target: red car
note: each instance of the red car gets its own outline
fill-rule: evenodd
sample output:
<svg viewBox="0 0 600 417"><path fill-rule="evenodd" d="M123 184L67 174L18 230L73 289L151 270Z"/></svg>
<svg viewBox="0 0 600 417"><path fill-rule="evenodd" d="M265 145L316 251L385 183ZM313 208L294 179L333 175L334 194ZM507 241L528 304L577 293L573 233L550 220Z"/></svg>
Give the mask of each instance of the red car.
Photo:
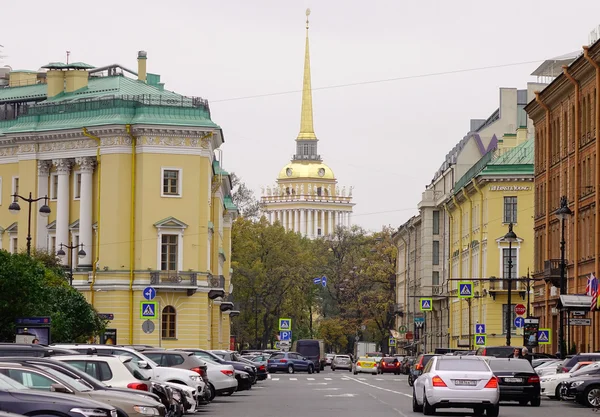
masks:
<svg viewBox="0 0 600 417"><path fill-rule="evenodd" d="M401 372L401 365L399 360L395 357L383 357L379 365L379 373L383 374L384 373L393 373L398 376Z"/></svg>

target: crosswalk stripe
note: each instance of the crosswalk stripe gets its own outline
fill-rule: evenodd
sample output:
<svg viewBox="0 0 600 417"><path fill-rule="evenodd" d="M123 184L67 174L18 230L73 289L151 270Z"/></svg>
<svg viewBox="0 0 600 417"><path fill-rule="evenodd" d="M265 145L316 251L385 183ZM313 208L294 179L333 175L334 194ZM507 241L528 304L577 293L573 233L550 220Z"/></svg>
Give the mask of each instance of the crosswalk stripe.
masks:
<svg viewBox="0 0 600 417"><path fill-rule="evenodd" d="M345 381L349 380L349 378L343 377L340 379Z"/></svg>
<svg viewBox="0 0 600 417"><path fill-rule="evenodd" d="M359 380L364 381L367 379L365 378L358 378Z"/></svg>
<svg viewBox="0 0 600 417"><path fill-rule="evenodd" d="M274 381L279 381L280 378L270 378Z"/></svg>
<svg viewBox="0 0 600 417"><path fill-rule="evenodd" d="M382 381L385 379L381 378L376 378L377 381Z"/></svg>
<svg viewBox="0 0 600 417"><path fill-rule="evenodd" d="M393 381L402 381L402 379L393 379Z"/></svg>
<svg viewBox="0 0 600 417"><path fill-rule="evenodd" d="M331 378L326 378L328 377L324 378L324 380L328 380L330 381L333 379Z"/></svg>
<svg viewBox="0 0 600 417"><path fill-rule="evenodd" d="M290 381L297 381L297 378L290 378Z"/></svg>
<svg viewBox="0 0 600 417"><path fill-rule="evenodd" d="M314 379L316 378L307 378L307 380L312 381L316 380Z"/></svg>

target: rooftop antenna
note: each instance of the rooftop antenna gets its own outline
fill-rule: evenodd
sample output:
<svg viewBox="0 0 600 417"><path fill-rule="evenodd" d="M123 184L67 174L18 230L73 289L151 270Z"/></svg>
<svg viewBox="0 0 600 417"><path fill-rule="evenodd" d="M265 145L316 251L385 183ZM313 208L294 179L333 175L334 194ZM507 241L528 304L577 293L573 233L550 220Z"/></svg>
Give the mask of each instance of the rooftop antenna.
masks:
<svg viewBox="0 0 600 417"><path fill-rule="evenodd" d="M66 53L66 64L69 64L69 58L71 53L72 52L67 50Z"/></svg>

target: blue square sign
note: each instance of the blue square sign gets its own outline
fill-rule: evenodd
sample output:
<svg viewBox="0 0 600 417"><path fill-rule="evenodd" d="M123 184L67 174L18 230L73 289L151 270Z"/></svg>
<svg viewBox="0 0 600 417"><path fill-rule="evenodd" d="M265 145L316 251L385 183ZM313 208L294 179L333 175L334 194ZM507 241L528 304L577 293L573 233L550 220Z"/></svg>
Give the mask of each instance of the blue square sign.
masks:
<svg viewBox="0 0 600 417"><path fill-rule="evenodd" d="M292 337L292 331L280 331L280 341L291 341Z"/></svg>
<svg viewBox="0 0 600 417"><path fill-rule="evenodd" d="M486 325L482 323L479 323L475 324L475 334L486 334Z"/></svg>

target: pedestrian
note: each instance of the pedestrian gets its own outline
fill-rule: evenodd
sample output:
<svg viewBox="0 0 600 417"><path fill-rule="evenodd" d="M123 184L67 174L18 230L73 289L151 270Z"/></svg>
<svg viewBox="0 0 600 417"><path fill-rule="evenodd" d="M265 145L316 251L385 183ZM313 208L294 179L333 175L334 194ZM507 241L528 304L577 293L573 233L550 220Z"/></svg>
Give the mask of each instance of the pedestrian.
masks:
<svg viewBox="0 0 600 417"><path fill-rule="evenodd" d="M521 351L522 358L528 360L531 365L532 362L532 356L529 352L527 347L523 347Z"/></svg>
<svg viewBox="0 0 600 417"><path fill-rule="evenodd" d="M514 348L513 351L514 352L507 357L511 358L522 358L521 353L521 349L517 348Z"/></svg>
<svg viewBox="0 0 600 417"><path fill-rule="evenodd" d="M32 340L32 344L39 344L39 339L35 338Z"/></svg>

